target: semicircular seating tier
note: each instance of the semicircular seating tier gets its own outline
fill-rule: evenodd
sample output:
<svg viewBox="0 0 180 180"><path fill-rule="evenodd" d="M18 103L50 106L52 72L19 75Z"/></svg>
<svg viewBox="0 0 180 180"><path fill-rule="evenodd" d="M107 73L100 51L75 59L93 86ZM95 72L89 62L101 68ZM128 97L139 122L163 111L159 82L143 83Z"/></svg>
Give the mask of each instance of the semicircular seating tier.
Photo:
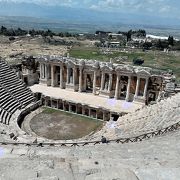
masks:
<svg viewBox="0 0 180 180"><path fill-rule="evenodd" d="M10 68L6 62L1 59L0 60L0 122L5 124L9 124L10 120L15 112L24 108L31 104L33 101L34 103L34 98L30 89L25 86L25 85L16 75Z"/></svg>
<svg viewBox="0 0 180 180"><path fill-rule="evenodd" d="M99 132L98 133L94 135L94 137L98 137L103 134L103 135L112 139L115 138L124 138L135 137L140 135L157 131L171 126L179 122L180 120L180 93L177 94L162 101L161 101L156 104L147 106L135 112L130 113L118 119L117 122L107 122L106 126Z"/></svg>

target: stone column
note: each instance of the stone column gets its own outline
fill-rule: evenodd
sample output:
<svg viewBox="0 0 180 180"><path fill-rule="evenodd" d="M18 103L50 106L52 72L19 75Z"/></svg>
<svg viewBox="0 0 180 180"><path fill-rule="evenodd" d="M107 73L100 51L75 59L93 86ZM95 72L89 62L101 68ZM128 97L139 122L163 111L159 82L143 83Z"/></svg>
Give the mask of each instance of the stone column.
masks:
<svg viewBox="0 0 180 180"><path fill-rule="evenodd" d="M63 89L63 65L61 65L60 68L60 88Z"/></svg>
<svg viewBox="0 0 180 180"><path fill-rule="evenodd" d="M89 117L91 117L91 108L89 108Z"/></svg>
<svg viewBox="0 0 180 180"><path fill-rule="evenodd" d="M74 92L76 90L76 86L75 88L76 84L76 67L74 67L73 70L73 80Z"/></svg>
<svg viewBox="0 0 180 180"><path fill-rule="evenodd" d="M105 79L105 75L103 71L102 73L101 80L101 91L104 89L104 85L105 81L104 83Z"/></svg>
<svg viewBox="0 0 180 180"><path fill-rule="evenodd" d="M115 95L115 99L119 99L119 85L120 81L119 83L120 79L120 76L121 75L117 74L116 86Z"/></svg>
<svg viewBox="0 0 180 180"><path fill-rule="evenodd" d="M126 94L126 101L129 101L130 90L131 82L131 76L128 76L128 84Z"/></svg>
<svg viewBox="0 0 180 180"><path fill-rule="evenodd" d="M66 110L65 107L65 101L62 101L63 107L64 112Z"/></svg>
<svg viewBox="0 0 180 180"><path fill-rule="evenodd" d="M69 104L69 112L72 112L72 107L71 103L67 103Z"/></svg>
<svg viewBox="0 0 180 180"><path fill-rule="evenodd" d="M78 105L76 103L76 114L78 114Z"/></svg>
<svg viewBox="0 0 180 180"><path fill-rule="evenodd" d="M87 74L84 74L84 84L85 90L86 92L87 80Z"/></svg>
<svg viewBox="0 0 180 180"><path fill-rule="evenodd" d="M82 115L85 115L85 108L82 104Z"/></svg>
<svg viewBox="0 0 180 180"><path fill-rule="evenodd" d="M70 69L71 68L67 67L67 84L71 83L69 81L69 77Z"/></svg>
<svg viewBox="0 0 180 180"><path fill-rule="evenodd" d="M50 102L51 100L51 107L53 107L53 99L51 97Z"/></svg>
<svg viewBox="0 0 180 180"><path fill-rule="evenodd" d="M55 77L54 70L54 66L55 65L51 64L51 86L53 86L54 88L55 84Z"/></svg>
<svg viewBox="0 0 180 180"><path fill-rule="evenodd" d="M103 111L103 121L107 120L106 119L106 115L104 109Z"/></svg>
<svg viewBox="0 0 180 180"><path fill-rule="evenodd" d="M45 65L46 64L43 64L43 77L45 80L46 75L45 72L46 74Z"/></svg>
<svg viewBox="0 0 180 180"><path fill-rule="evenodd" d="M109 79L108 92L110 92L112 87L112 74L109 74Z"/></svg>
<svg viewBox="0 0 180 180"><path fill-rule="evenodd" d="M44 64L42 64L42 79L44 79Z"/></svg>
<svg viewBox="0 0 180 180"><path fill-rule="evenodd" d="M50 73L49 64L46 65L47 73L47 80L51 79L50 78Z"/></svg>
<svg viewBox="0 0 180 180"><path fill-rule="evenodd" d="M57 109L59 109L59 100L57 100Z"/></svg>
<svg viewBox="0 0 180 180"><path fill-rule="evenodd" d="M45 64L45 76L46 82L48 79L48 75L47 68L47 64Z"/></svg>
<svg viewBox="0 0 180 180"><path fill-rule="evenodd" d="M138 95L140 83L140 77L137 77L137 81L136 86L135 97L134 95L135 99Z"/></svg>
<svg viewBox="0 0 180 180"><path fill-rule="evenodd" d="M147 93L148 84L149 80L148 78L145 79L146 81L144 89L143 98L146 99Z"/></svg>
<svg viewBox="0 0 180 180"><path fill-rule="evenodd" d="M96 119L98 119L98 109L96 109Z"/></svg>
<svg viewBox="0 0 180 180"><path fill-rule="evenodd" d="M93 84L93 94L96 94L96 81L97 71L95 69L94 73Z"/></svg>
<svg viewBox="0 0 180 180"><path fill-rule="evenodd" d="M88 116L91 117L91 108L89 106L89 111Z"/></svg>
<svg viewBox="0 0 180 180"><path fill-rule="evenodd" d="M43 64L41 64L41 77L43 80Z"/></svg>
<svg viewBox="0 0 180 180"><path fill-rule="evenodd" d="M45 99L45 106L47 106L47 99L45 97L44 101Z"/></svg>
<svg viewBox="0 0 180 180"><path fill-rule="evenodd" d="M42 64L40 62L40 79L42 79Z"/></svg>
<svg viewBox="0 0 180 180"><path fill-rule="evenodd" d="M79 73L80 71L79 76L79 92L82 92L82 68L79 68Z"/></svg>

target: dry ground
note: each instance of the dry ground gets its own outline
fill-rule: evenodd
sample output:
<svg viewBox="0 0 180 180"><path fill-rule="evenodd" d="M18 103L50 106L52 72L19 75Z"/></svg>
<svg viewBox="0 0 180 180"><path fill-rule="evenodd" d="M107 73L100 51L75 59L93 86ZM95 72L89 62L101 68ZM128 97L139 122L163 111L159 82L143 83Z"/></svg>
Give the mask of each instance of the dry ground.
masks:
<svg viewBox="0 0 180 180"><path fill-rule="evenodd" d="M30 37L17 37L16 40L10 42L8 37L0 36L0 56L6 58L6 60L10 62L11 63L15 63L20 62L20 61L23 56L34 55L34 56L41 55L63 55L67 53L67 46L59 45L51 45L47 43L45 43L42 37L34 37L36 38Z"/></svg>
<svg viewBox="0 0 180 180"><path fill-rule="evenodd" d="M78 115L73 114L52 109L48 108L45 108L42 113L39 114L34 117L30 122L30 126L33 132L34 132L39 136L44 137L48 139L59 140L65 140L81 138L82 137L98 130L102 127L103 123L100 121L92 119L87 117L83 117Z"/></svg>

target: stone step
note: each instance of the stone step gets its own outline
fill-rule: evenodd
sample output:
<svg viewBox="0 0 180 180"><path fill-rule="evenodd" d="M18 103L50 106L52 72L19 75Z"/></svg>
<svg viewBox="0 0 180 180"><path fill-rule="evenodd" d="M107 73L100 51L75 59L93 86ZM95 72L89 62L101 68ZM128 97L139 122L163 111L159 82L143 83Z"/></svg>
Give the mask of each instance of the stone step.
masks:
<svg viewBox="0 0 180 180"><path fill-rule="evenodd" d="M52 177L47 176L49 177L41 177L26 179L29 180L60 180L60 178L56 176L50 176Z"/></svg>

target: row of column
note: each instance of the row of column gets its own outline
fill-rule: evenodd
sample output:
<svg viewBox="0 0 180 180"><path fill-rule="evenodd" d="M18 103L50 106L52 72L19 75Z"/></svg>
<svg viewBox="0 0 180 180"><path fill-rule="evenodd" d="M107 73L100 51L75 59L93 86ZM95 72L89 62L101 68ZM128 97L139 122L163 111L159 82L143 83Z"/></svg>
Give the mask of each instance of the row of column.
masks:
<svg viewBox="0 0 180 180"><path fill-rule="evenodd" d="M44 64L40 64L40 70L41 78L45 78L46 79L50 78L50 76L49 71L50 71L48 66ZM120 74L117 74L116 84L115 93L115 99L119 99L121 92L120 82L121 76ZM79 69L79 92L82 92L83 90L83 71L81 66ZM132 76L128 75L128 81L126 95L126 101L129 101L130 96L131 78L131 77ZM52 63L51 68L51 86L55 87L55 67ZM96 86L97 76L97 72L95 69L93 76L93 94L96 94ZM137 98L139 93L140 81L141 77L137 77L136 88L134 98ZM60 68L60 88L64 88L63 85L64 84L63 79L63 65L61 65ZM107 91L110 92L112 88L113 77L111 73L109 73L109 78L108 87ZM101 81L101 87L100 91L102 91L104 90L105 82L105 72L102 72ZM145 83L144 89L143 98L145 98L147 94L148 80L148 78L142 78L146 80ZM77 69L75 68L73 68L73 84L75 87ZM71 83L70 82L70 68L67 68L67 84ZM86 75L85 78L85 84L86 82Z"/></svg>
<svg viewBox="0 0 180 180"><path fill-rule="evenodd" d="M121 77L118 73L117 77L116 86L115 94L115 98L118 99L121 92L120 81ZM128 82L126 94L126 101L129 101L130 95L131 80L131 76L130 75L126 77L128 77ZM139 77L137 77L136 88L135 92L134 99L137 98L139 93L140 83L141 78ZM148 83L148 79L150 78L143 78L141 79L145 79L145 84L144 89L143 98L146 99L147 93Z"/></svg>
<svg viewBox="0 0 180 180"><path fill-rule="evenodd" d="M90 117L96 118L96 119L101 119L105 121L110 120L110 112L106 110L93 109L93 108L86 105L81 105L65 101L66 100L61 100L61 105L60 107L59 100L54 100L56 99L47 98L49 99L45 99L45 106L49 106L53 108L62 109L62 110L71 112L84 115ZM76 110L75 111L71 110L74 109L71 107L75 106L76 108ZM56 101L55 103L54 105L54 101ZM101 118L100 118L100 114L101 114ZM95 117L94 115L95 112ZM68 108L67 106L68 104Z"/></svg>
<svg viewBox="0 0 180 180"><path fill-rule="evenodd" d="M55 70L55 66L53 65L51 65L51 86L55 87L53 86L55 86L55 72L54 74ZM60 73L59 71L60 75L60 88L64 89L62 88L64 88L63 83L64 85L63 78L63 69L64 71L63 66L64 65L60 66ZM73 74L72 72L73 76L72 79L72 83L75 87L76 77L76 70L77 69L73 68ZM71 83L70 78L70 68L67 68L67 77L66 81L68 85L69 84ZM81 75L82 77L82 72Z"/></svg>

